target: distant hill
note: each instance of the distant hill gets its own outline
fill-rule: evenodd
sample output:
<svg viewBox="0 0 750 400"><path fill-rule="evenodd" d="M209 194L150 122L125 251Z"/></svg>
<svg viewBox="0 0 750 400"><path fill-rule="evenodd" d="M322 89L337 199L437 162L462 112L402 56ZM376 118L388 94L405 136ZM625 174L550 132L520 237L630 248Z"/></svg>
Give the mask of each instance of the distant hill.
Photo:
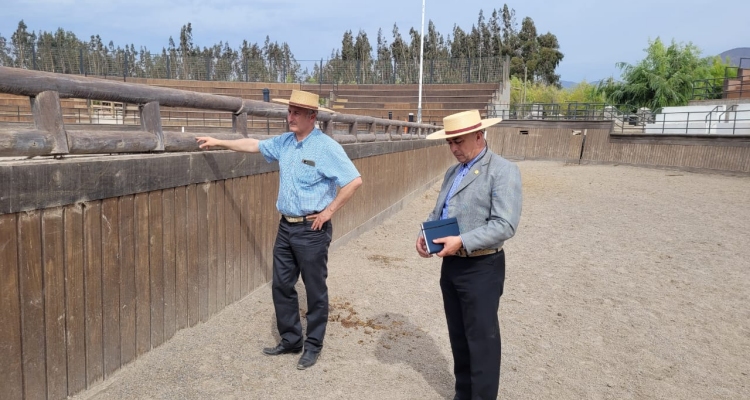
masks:
<svg viewBox="0 0 750 400"><path fill-rule="evenodd" d="M741 47L725 51L719 54L722 60L724 60L729 57L731 65L746 68L750 68L750 47ZM745 58L745 60L742 60L742 65L740 65L740 59Z"/></svg>
<svg viewBox="0 0 750 400"><path fill-rule="evenodd" d="M574 87L579 83L577 82L567 81L561 80L560 83L562 87L563 88L565 89Z"/></svg>
<svg viewBox="0 0 750 400"><path fill-rule="evenodd" d="M579 84L580 82L567 81L561 80L560 83L563 89L566 89L573 88ZM599 83L599 79L595 81L587 82L588 84L592 85L596 85Z"/></svg>

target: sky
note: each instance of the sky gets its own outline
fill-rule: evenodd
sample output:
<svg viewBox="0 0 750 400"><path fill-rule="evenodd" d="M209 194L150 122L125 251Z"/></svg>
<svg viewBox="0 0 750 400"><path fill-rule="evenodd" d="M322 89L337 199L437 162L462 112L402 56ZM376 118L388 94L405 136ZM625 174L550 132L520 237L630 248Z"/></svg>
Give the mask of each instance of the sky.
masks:
<svg viewBox="0 0 750 400"><path fill-rule="evenodd" d="M382 29L388 43L392 42L391 31L395 22L403 38L408 39L409 28L422 29L422 0L329 0L307 1L275 0L230 1L224 0L130 0L126 2L77 0L0 0L0 35L9 38L23 19L29 30L54 32L59 28L72 32L81 40L89 40L90 36L99 34L105 44L144 46L152 52L159 52L168 45L170 35L178 42L181 27L191 22L194 44L201 47L211 46L223 40L236 50L244 40L262 45L267 35L273 43L288 43L297 61L328 59L334 49L340 49L344 32L351 31L355 37L360 30L366 33L371 44L375 48L378 29ZM446 39L456 25L468 32L476 24L481 9L487 20L494 9L501 11L504 4L515 11L519 29L524 16L534 21L538 34L551 33L557 36L564 57L557 70L562 80L576 82L621 77L617 62L636 63L645 57L649 41L659 37L665 42L691 43L701 49L703 56L715 55L737 47L750 47L750 0L737 0L721 4L706 0L630 0L626 2L609 0L527 0L515 2L489 2L485 0L424 0L424 30L430 20Z"/></svg>

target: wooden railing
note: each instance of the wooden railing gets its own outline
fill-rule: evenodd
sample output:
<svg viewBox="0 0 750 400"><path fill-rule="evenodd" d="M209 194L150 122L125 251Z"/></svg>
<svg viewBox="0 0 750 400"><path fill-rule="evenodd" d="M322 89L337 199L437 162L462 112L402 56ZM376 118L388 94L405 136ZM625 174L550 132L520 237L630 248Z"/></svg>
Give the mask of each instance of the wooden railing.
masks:
<svg viewBox="0 0 750 400"><path fill-rule="evenodd" d="M0 128L0 156L26 156L82 154L159 152L166 151L198 151L194 137L201 134L163 131L159 107L180 107L229 112L233 113L231 132L210 135L225 139L248 137L247 120L248 115L285 120L287 112L286 106L235 97L209 94L159 87L4 67L0 67L0 93L30 96L34 125L32 129L16 126ZM440 128L439 126L355 115L320 112L318 118L322 130L342 143L419 139ZM59 98L80 98L114 102L139 104L141 130L114 130L110 127L96 131L67 129L64 124ZM341 130L335 129L342 124L346 128Z"/></svg>

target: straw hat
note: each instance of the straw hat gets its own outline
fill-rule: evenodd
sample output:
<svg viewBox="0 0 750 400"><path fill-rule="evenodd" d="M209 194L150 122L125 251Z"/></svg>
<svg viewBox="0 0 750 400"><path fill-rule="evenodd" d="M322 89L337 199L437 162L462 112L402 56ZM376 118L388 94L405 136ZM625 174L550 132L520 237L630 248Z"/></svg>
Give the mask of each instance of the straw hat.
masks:
<svg viewBox="0 0 750 400"><path fill-rule="evenodd" d="M307 92L299 90L292 90L292 92L289 100L285 99L272 99L273 102L280 103L312 110L319 111L324 111L333 113L334 111L319 106L319 95L314 93Z"/></svg>
<svg viewBox="0 0 750 400"><path fill-rule="evenodd" d="M439 139L443 139L460 136L481 130L501 122L502 118L491 118L482 120L478 110L471 110L450 115L443 118L444 129L429 134L426 138L432 140Z"/></svg>

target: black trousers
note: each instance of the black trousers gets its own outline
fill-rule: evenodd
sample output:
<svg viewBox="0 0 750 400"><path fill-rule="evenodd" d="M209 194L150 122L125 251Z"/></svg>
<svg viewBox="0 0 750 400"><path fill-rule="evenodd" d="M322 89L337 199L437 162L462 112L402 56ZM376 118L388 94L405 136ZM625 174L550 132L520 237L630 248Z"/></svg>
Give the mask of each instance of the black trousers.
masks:
<svg viewBox="0 0 750 400"><path fill-rule="evenodd" d="M456 399L496 399L499 385L501 350L501 341L498 316L499 303L503 290L505 274L505 255L503 251L494 254L472 258L456 257L444 257L442 265L440 282L454 363Z"/></svg>
<svg viewBox="0 0 750 400"><path fill-rule="evenodd" d="M281 218L273 252L274 258L273 265L272 294L275 310L278 330L281 337L281 344L288 348L301 346L304 342L304 349L319 352L322 348L327 324L329 300L326 281L327 273L328 250L332 237L332 226L330 221L326 222L321 230L316 231L311 229L311 221L293 224ZM303 337L300 319L298 295L295 286L300 275L305 285L307 301L307 339Z"/></svg>

